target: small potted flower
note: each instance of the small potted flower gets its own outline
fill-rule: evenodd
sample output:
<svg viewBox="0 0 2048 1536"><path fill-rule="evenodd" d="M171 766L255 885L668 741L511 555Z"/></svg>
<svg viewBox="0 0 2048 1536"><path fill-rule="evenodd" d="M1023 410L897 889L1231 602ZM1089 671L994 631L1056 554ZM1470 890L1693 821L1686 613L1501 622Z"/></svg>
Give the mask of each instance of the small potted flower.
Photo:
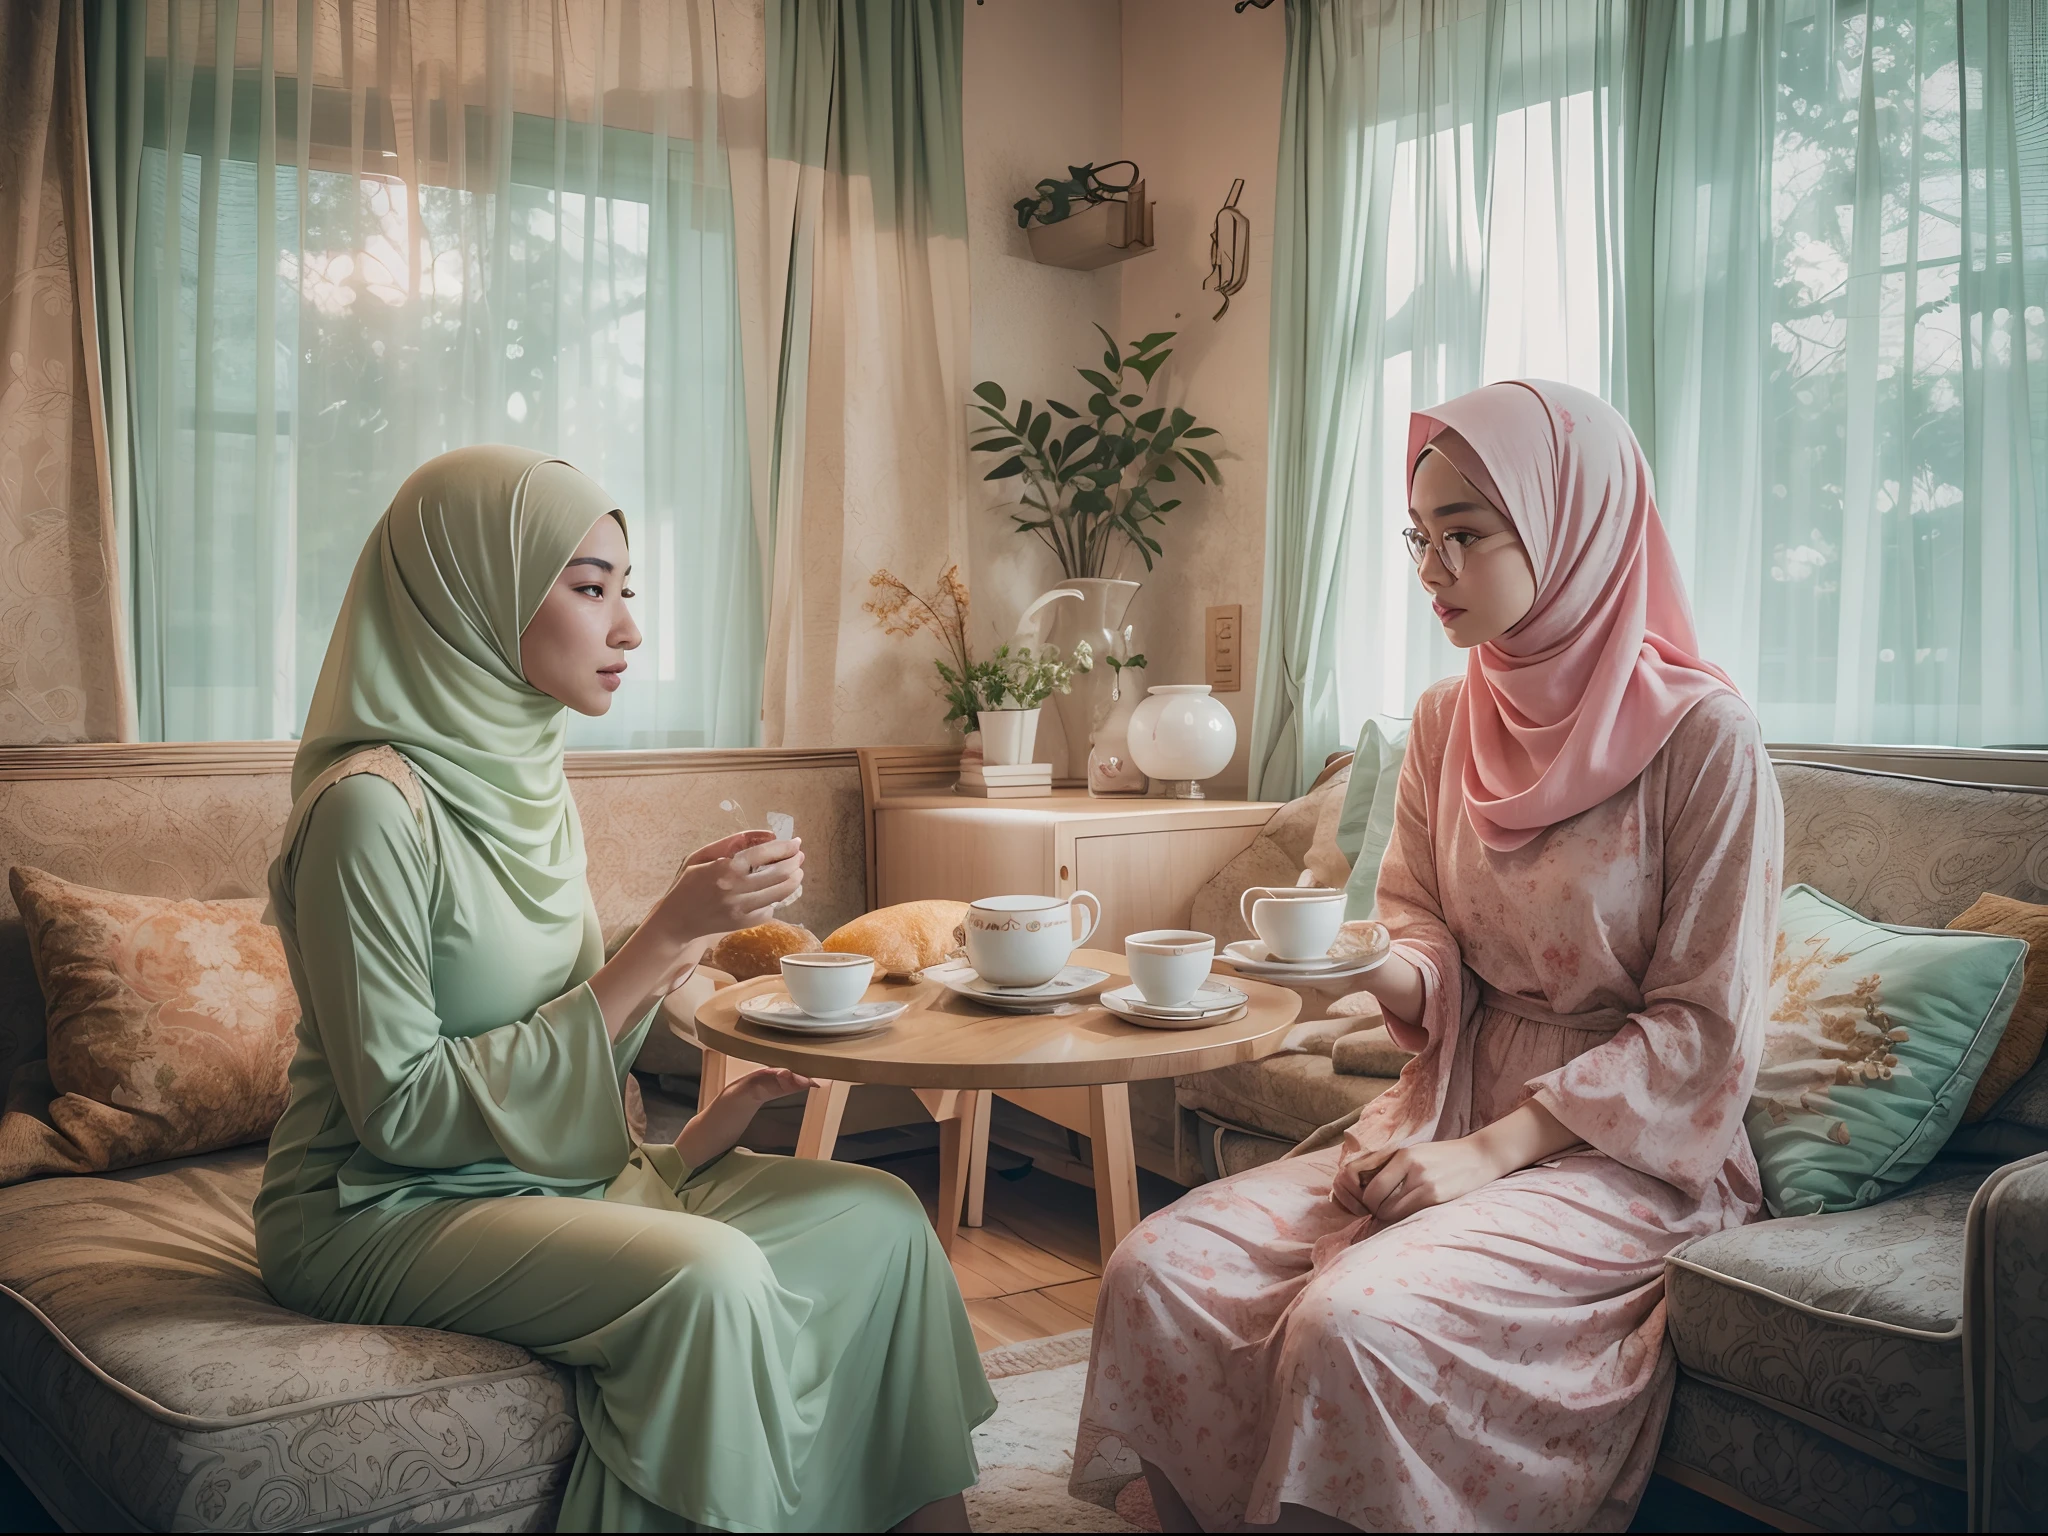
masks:
<svg viewBox="0 0 2048 1536"><path fill-rule="evenodd" d="M1041 706L1053 693L1068 694L1076 675L1087 671L1092 661L1091 647L1084 641L1076 643L1070 656L1063 656L1056 645L999 647L990 661L983 700L978 712L985 762L994 767L1031 762Z"/></svg>

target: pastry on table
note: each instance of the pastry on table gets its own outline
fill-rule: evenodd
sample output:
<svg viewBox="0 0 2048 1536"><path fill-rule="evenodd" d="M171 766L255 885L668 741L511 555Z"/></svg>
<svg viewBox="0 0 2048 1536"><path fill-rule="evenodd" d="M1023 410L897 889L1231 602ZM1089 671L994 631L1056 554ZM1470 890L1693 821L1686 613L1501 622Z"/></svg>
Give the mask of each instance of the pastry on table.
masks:
<svg viewBox="0 0 2048 1536"><path fill-rule="evenodd" d="M945 960L957 948L956 933L964 922L967 903L943 900L927 900L904 903L870 912L847 923L825 938L825 951L866 955L874 958L877 974L891 979L909 979L922 970Z"/></svg>
<svg viewBox="0 0 2048 1536"><path fill-rule="evenodd" d="M781 959L786 955L817 952L823 947L817 937L805 927L773 920L729 933L704 958L704 963L741 981L779 973Z"/></svg>

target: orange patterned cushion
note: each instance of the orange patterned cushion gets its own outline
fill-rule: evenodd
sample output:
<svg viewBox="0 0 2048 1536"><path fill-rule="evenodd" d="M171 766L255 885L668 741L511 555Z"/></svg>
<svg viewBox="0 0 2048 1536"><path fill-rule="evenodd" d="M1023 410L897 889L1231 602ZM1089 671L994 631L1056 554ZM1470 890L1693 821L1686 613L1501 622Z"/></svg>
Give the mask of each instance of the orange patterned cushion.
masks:
<svg viewBox="0 0 2048 1536"><path fill-rule="evenodd" d="M1985 1118L2004 1093L2033 1067L2048 1039L2048 907L1988 893L1948 924L1951 929L1979 931L2022 938L2029 946L2020 996L2004 1032L1967 1105L1961 1124L1973 1124Z"/></svg>
<svg viewBox="0 0 2048 1536"><path fill-rule="evenodd" d="M0 1129L0 1184L41 1173L102 1171L244 1143L267 1136L284 1105L299 1008L277 932L261 923L262 900L198 901L124 895L77 885L19 865L10 871L10 885L22 916L48 1016L48 1059L18 1069Z"/></svg>

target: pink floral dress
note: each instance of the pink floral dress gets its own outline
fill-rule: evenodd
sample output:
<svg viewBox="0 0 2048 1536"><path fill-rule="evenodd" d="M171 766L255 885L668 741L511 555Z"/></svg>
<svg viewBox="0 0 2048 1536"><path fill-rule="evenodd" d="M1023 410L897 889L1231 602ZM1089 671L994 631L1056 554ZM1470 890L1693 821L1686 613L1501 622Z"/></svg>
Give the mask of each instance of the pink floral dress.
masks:
<svg viewBox="0 0 2048 1536"><path fill-rule="evenodd" d="M1461 813L1457 781L1443 772L1445 734L1461 681L1435 686L1419 704L1400 783L1396 829L1378 881L1379 914L1426 982L1425 1016L1402 1043L1418 1050L1395 1087L1369 1104L1342 1144L1208 1184L1141 1224L1118 1249L1103 1279L1074 1470L1078 1486L1132 1452L1163 1469L1207 1529L1273 1522L1283 1502L1305 1505L1363 1529L1623 1529L1654 1463L1675 1369L1665 1338L1663 1260L1687 1240L1751 1220L1761 1197L1743 1122L1761 1051L1782 854L1782 806L1753 714L1730 693L1700 702L1634 784L1510 853L1486 849ZM1338 1163L1362 1148L1462 1137L1535 1098L1585 1143L1385 1229L1328 1198Z"/></svg>

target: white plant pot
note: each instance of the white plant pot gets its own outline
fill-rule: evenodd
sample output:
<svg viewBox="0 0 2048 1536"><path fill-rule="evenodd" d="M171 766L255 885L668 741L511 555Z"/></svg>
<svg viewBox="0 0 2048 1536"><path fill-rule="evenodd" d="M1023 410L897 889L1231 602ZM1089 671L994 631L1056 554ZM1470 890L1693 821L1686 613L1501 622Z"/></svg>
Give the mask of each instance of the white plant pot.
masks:
<svg viewBox="0 0 2048 1536"><path fill-rule="evenodd" d="M1025 709L981 709L978 715L985 764L989 766L1013 766L1031 762L1040 714L1039 708Z"/></svg>
<svg viewBox="0 0 2048 1536"><path fill-rule="evenodd" d="M1204 798L1198 781L1221 772L1231 760L1238 737L1230 711L1212 696L1209 685L1165 685L1152 687L1133 713L1129 730L1129 750L1138 768L1155 781L1166 781L1167 795L1178 798Z"/></svg>

